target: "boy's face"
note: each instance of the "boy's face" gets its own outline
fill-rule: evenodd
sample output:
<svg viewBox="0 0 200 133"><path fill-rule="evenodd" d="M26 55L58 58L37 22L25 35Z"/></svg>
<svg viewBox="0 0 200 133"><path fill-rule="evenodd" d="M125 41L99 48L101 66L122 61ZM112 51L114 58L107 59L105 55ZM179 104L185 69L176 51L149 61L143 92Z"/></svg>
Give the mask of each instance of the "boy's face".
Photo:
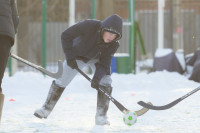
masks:
<svg viewBox="0 0 200 133"><path fill-rule="evenodd" d="M107 43L112 42L117 36L118 35L110 32L104 31L103 34L102 39L103 37L104 42Z"/></svg>

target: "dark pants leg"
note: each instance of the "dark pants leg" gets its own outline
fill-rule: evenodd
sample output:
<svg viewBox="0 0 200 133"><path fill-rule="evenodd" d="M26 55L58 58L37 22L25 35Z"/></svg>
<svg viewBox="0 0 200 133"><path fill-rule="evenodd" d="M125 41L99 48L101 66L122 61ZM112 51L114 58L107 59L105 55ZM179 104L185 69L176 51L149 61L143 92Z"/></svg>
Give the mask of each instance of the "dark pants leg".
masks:
<svg viewBox="0 0 200 133"><path fill-rule="evenodd" d="M8 59L10 50L11 49L11 45L12 43L9 37L5 36L0 36L0 91L2 91L2 86L1 88L2 81L4 74L5 69L7 64Z"/></svg>
<svg viewBox="0 0 200 133"><path fill-rule="evenodd" d="M10 50L11 49L11 45L12 43L9 37L4 36L0 36L0 121L1 123L1 118L3 106L4 98L4 94L2 92L2 86L1 88L2 81L4 74L5 69L7 64L8 59Z"/></svg>

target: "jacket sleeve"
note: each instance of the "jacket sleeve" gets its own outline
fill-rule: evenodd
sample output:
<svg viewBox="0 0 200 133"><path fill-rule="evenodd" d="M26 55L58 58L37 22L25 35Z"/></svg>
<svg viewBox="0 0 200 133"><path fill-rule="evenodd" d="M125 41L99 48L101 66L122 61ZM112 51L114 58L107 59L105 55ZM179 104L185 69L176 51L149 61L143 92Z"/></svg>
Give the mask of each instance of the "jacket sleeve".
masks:
<svg viewBox="0 0 200 133"><path fill-rule="evenodd" d="M96 70L94 75L93 78L94 79L98 79L100 81L104 75L105 76L110 70L111 62L112 58L114 55L114 54L117 50L119 46L119 44L120 43L116 42L114 43L107 48L105 52L102 53L100 58L99 61L100 62L97 62L95 66L96 66Z"/></svg>
<svg viewBox="0 0 200 133"><path fill-rule="evenodd" d="M17 11L16 2L15 0L0 0L0 35L5 35L11 38L12 42L12 46L14 43L15 33L17 32L17 28L19 20Z"/></svg>
<svg viewBox="0 0 200 133"><path fill-rule="evenodd" d="M14 26L15 33L17 33L18 26L19 22L19 17L17 7L16 0L10 0L11 7L12 13L12 18Z"/></svg>
<svg viewBox="0 0 200 133"><path fill-rule="evenodd" d="M75 58L75 54L74 56L75 51L73 51L73 41L75 38L80 36L84 34L88 29L91 25L89 24L91 23L90 20L84 20L86 21L82 21L70 27L63 32L61 36L62 47L66 57L66 59L71 59Z"/></svg>

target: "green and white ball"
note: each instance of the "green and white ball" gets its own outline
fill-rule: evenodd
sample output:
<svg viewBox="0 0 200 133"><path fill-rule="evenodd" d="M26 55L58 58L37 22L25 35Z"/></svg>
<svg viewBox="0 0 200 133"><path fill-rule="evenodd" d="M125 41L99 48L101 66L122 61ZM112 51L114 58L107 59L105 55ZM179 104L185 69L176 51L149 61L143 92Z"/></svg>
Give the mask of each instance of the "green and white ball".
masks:
<svg viewBox="0 0 200 133"><path fill-rule="evenodd" d="M126 112L123 117L123 120L126 125L130 126L134 125L137 121L137 114L134 112L129 111L131 112Z"/></svg>

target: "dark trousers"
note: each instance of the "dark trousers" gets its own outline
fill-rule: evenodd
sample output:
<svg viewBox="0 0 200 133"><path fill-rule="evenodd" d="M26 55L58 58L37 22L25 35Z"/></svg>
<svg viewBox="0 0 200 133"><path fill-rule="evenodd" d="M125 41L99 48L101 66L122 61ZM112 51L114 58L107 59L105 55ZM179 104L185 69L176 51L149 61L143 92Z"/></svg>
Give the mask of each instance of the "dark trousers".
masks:
<svg viewBox="0 0 200 133"><path fill-rule="evenodd" d="M12 44L12 42L10 38L6 36L0 35L0 93L2 90L2 86L1 88L2 81L4 74L5 69L6 67L9 55Z"/></svg>

